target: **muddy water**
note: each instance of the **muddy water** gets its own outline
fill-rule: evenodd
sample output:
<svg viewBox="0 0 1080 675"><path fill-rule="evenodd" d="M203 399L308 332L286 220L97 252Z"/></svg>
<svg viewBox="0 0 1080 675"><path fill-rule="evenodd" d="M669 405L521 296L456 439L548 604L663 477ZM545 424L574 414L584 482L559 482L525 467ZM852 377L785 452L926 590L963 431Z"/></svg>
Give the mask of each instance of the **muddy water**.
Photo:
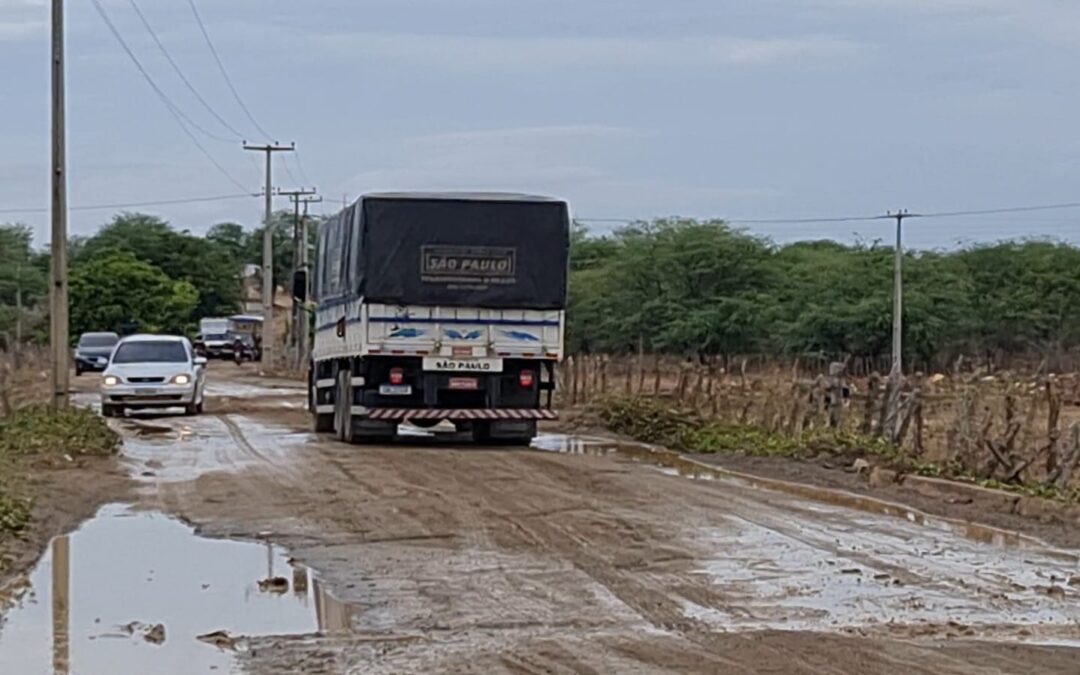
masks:
<svg viewBox="0 0 1080 675"><path fill-rule="evenodd" d="M291 432L267 426L242 415L221 414L186 417L131 418L117 421L113 425L124 435L123 458L133 476L142 481L155 482L181 482L194 480L205 473L236 471L255 466L285 467L297 456L302 456L303 445L318 441L314 434Z"/></svg>
<svg viewBox="0 0 1080 675"><path fill-rule="evenodd" d="M706 525L687 528L683 535L701 552L695 573L707 579L711 588L727 599L723 606L703 606L688 598L681 599L684 615L722 632L755 630L866 631L900 632L916 636L942 636L1048 642L1080 647L1080 552L1053 548L1018 533L940 518L863 496L763 480L774 492L761 494L759 481L743 479L719 468L702 465L670 451L639 444L552 435L538 439L535 448L563 453L606 456L646 465L668 476L717 482L729 503Z"/></svg>
<svg viewBox="0 0 1080 675"><path fill-rule="evenodd" d="M199 538L188 526L155 513L134 512L118 505L107 507L73 534L58 538L29 577L29 588L5 617L0 630L0 673L26 675L53 673L99 675L159 673L165 675L232 671L234 651L247 649L242 636L301 634L350 630L352 610L328 595L309 569L291 565L281 551L266 545ZM216 633L202 642L197 637Z"/></svg>

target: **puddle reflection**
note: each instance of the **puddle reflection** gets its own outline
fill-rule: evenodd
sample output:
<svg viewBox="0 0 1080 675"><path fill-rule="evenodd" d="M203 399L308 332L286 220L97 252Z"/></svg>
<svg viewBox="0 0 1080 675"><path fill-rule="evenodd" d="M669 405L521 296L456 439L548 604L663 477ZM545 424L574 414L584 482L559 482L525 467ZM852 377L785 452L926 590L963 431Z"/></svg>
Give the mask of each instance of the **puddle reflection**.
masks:
<svg viewBox="0 0 1080 675"><path fill-rule="evenodd" d="M143 674L183 675L199 672L229 672L233 649L244 649L243 637L341 632L351 630L352 608L331 596L311 570L290 563L281 550L270 545L207 539L197 536L190 527L161 515L131 512L124 506L110 506L72 535L57 538L30 576L27 589L7 613L0 628L0 672L22 675ZM161 643L131 626L157 626L165 628ZM260 582L271 578L284 586L278 592L260 591ZM197 639L214 633L226 639L209 644Z"/></svg>

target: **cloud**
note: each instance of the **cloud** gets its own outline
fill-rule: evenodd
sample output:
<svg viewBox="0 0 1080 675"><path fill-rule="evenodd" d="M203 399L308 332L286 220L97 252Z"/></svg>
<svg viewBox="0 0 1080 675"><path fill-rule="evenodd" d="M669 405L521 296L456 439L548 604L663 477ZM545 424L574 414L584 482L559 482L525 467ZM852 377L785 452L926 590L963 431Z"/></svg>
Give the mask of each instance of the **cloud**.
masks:
<svg viewBox="0 0 1080 675"><path fill-rule="evenodd" d="M723 66L766 66L779 63L802 64L851 56L867 48L868 44L830 35L816 35L776 38L751 38L724 36L698 36L682 38L618 37L561 37L539 36L505 37L435 34L335 33L312 37L320 47L352 60L357 58L462 71L519 70L529 68L553 69L570 67L587 68L619 66L646 69L705 68Z"/></svg>
<svg viewBox="0 0 1080 675"><path fill-rule="evenodd" d="M977 32L984 32L988 29L1013 38L1025 35L1033 35L1050 40L1061 46L1075 46L1080 34L1080 4L1072 0L809 0L814 6L866 12L884 10L902 14L932 15L938 18L948 18Z"/></svg>
<svg viewBox="0 0 1080 675"><path fill-rule="evenodd" d="M626 215L715 214L734 204L741 208L777 194L769 188L715 185L627 175L623 157L647 155L650 141L664 142L643 129L587 124L574 125L491 129L418 136L405 140L384 164L353 176L346 185L350 194L386 190L495 190L549 194L569 199L578 213L594 216Z"/></svg>
<svg viewBox="0 0 1080 675"><path fill-rule="evenodd" d="M0 42L16 41L26 39L44 33L47 27L45 21L0 21Z"/></svg>

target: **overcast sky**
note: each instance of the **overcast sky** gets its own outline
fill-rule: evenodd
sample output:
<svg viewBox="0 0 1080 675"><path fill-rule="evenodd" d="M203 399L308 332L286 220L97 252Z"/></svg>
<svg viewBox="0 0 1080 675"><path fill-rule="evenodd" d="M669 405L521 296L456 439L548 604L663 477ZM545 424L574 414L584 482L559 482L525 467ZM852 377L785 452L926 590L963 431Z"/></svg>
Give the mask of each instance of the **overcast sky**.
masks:
<svg viewBox="0 0 1080 675"><path fill-rule="evenodd" d="M259 124L280 141L297 141L301 166L276 164L275 184L290 189L306 177L339 206L342 196L383 189L499 189L567 197L579 217L643 218L670 215L740 219L862 215L898 208L929 212L1080 200L1080 2L1065 0L197 0L198 7L241 96ZM73 206L236 194L240 190L200 153L119 46L89 0L68 0L70 202ZM0 0L0 210L48 204L48 9L45 0ZM166 62L127 0L100 0L147 70L183 113L227 143L191 132L246 190L257 191L263 178L255 157L198 102ZM135 0L202 98L248 141L265 140L243 113L214 64L187 0ZM1080 241L1080 210L911 223L908 242L926 248L1036 234ZM255 225L262 203L253 199L144 208L194 232L225 219ZM888 237L883 223L749 226L776 239ZM107 210L71 213L72 232L90 233L112 214ZM0 219L28 222L45 241L48 215L0 213Z"/></svg>

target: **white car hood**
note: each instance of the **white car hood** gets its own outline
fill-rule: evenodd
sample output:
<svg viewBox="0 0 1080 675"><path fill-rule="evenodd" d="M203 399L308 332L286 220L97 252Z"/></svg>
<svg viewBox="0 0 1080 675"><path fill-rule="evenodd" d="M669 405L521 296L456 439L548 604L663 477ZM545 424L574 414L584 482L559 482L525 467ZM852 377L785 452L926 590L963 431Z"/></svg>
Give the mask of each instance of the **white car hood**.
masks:
<svg viewBox="0 0 1080 675"><path fill-rule="evenodd" d="M129 364L112 364L106 369L105 374L119 377L125 380L131 377L146 378L163 378L167 381L177 374L186 374L193 378L195 372L191 363L131 363Z"/></svg>

